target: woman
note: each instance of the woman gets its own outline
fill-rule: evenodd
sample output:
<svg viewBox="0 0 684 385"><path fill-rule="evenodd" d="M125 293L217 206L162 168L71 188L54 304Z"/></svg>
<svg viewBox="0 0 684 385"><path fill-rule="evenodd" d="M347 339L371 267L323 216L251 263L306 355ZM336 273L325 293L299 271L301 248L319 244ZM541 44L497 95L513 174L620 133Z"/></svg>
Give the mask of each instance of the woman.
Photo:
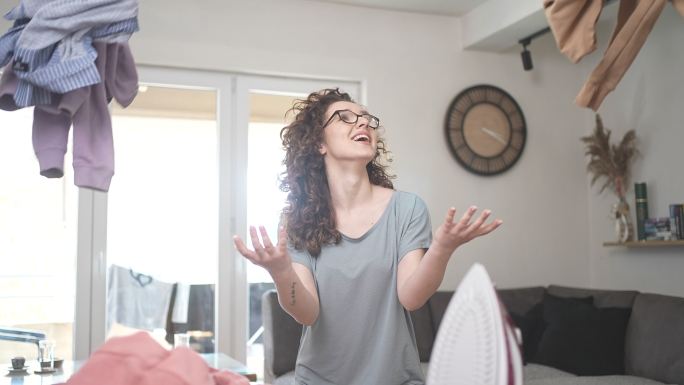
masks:
<svg viewBox="0 0 684 385"><path fill-rule="evenodd" d="M471 224L476 208L472 206L459 221L454 222L455 208L450 208L432 240L430 218L424 202L414 194L394 190L391 180L379 158L387 153L378 134L379 120L338 89L328 89L312 94L294 105L295 119L281 133L286 154L282 188L289 193L277 244L270 240L264 227L250 229L250 235L254 250L249 250L238 236L234 237L236 249L252 262L265 268L273 278L281 307L304 327L295 373L296 384L315 385L377 385L424 384L409 312L422 306L440 285L450 256L458 246L474 238L491 232L501 224L500 220L484 224L490 213L487 209Z"/></svg>

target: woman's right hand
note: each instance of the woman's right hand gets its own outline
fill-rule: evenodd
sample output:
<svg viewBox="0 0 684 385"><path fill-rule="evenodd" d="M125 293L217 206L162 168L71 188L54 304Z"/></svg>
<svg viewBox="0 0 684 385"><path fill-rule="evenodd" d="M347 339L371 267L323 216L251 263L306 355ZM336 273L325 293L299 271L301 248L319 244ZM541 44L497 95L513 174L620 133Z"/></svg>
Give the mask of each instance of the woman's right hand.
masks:
<svg viewBox="0 0 684 385"><path fill-rule="evenodd" d="M234 237L234 243L236 248L242 255L253 263L266 269L270 274L274 278L281 273L288 271L292 266L291 258L287 250L287 235L285 229L281 227L278 234L278 243L274 246L269 237L264 226L259 226L259 230L264 243L259 238L256 228L250 225L250 236L254 250L248 249L240 237L236 235Z"/></svg>

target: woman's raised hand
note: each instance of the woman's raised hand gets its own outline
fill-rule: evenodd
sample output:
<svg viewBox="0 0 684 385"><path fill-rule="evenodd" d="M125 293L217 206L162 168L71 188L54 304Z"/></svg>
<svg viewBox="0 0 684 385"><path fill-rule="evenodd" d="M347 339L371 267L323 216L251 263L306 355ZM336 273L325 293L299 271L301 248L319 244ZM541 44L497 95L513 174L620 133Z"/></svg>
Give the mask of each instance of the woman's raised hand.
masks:
<svg viewBox="0 0 684 385"><path fill-rule="evenodd" d="M279 228L278 239L277 245L273 245L268 235L264 226L259 226L259 231L263 240L263 245L258 235L255 226L250 226L249 230L252 243L254 250L248 249L240 237L236 235L233 237L236 249L246 258L255 264L264 268L274 277L280 273L288 270L291 266L291 259L287 249L287 235L284 228Z"/></svg>
<svg viewBox="0 0 684 385"><path fill-rule="evenodd" d="M474 222L470 222L478 208L472 205L461 218L456 222L453 221L457 210L453 207L448 210L444 223L436 230L433 243L433 246L449 255L459 246L477 237L490 233L501 225L502 221L498 219L488 224L484 224L492 212L489 210L484 210Z"/></svg>

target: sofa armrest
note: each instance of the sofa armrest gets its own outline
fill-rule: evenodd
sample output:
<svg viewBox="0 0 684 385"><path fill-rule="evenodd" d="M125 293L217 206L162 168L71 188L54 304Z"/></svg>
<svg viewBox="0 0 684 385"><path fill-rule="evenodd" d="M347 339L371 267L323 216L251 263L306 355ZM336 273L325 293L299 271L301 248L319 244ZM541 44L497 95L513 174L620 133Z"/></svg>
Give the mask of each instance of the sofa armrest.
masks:
<svg viewBox="0 0 684 385"><path fill-rule="evenodd" d="M640 293L635 299L625 338L625 367L627 375L640 376L670 384L684 384L684 298L656 294Z"/></svg>
<svg viewBox="0 0 684 385"><path fill-rule="evenodd" d="M429 362L432 349L433 349L434 341L436 333L435 329L433 328L432 319L428 302L420 308L410 313L411 321L412 319L413 329L416 340L420 361L424 363Z"/></svg>
<svg viewBox="0 0 684 385"><path fill-rule="evenodd" d="M264 350L264 379L266 383L272 383L277 377L294 370L302 332L302 326L298 323L288 314L282 309L278 301L276 290L271 290L264 293L262 297L262 317L264 328L263 338Z"/></svg>

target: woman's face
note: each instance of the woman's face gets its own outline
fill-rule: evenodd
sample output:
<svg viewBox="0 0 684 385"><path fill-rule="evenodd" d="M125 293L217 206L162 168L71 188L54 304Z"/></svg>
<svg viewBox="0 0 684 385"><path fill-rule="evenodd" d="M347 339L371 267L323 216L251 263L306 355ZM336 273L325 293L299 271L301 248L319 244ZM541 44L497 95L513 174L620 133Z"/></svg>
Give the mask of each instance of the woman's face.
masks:
<svg viewBox="0 0 684 385"><path fill-rule="evenodd" d="M335 161L339 162L352 161L363 162L364 167L375 157L377 146L377 128L379 121L361 106L352 102L340 101L332 104L328 107L325 116L326 125L323 132L323 143L319 150L324 156L327 162Z"/></svg>

